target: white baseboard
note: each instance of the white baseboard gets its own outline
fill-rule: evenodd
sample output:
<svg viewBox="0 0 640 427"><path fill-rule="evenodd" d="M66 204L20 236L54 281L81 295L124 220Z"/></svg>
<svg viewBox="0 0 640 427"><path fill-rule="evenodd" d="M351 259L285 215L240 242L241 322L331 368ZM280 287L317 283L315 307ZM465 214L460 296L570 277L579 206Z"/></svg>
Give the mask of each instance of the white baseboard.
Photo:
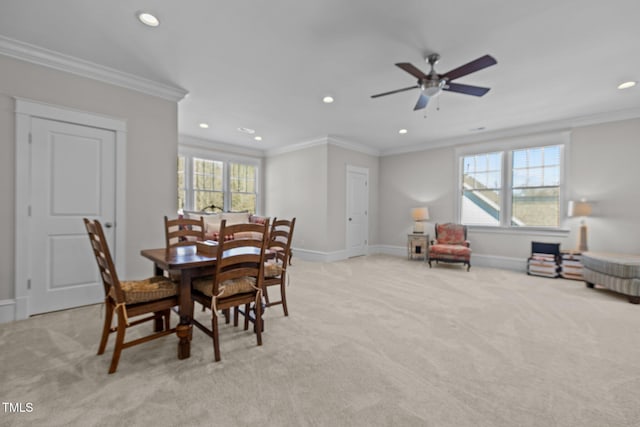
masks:
<svg viewBox="0 0 640 427"><path fill-rule="evenodd" d="M293 257L292 258L294 263L296 258L299 258L307 261L318 262L332 262L342 260L348 258L346 250L337 251L331 252L324 252L305 249L297 248L292 248Z"/></svg>
<svg viewBox="0 0 640 427"><path fill-rule="evenodd" d="M16 312L16 305L14 300L0 300L0 323L5 323L14 321L16 318L15 314Z"/></svg>
<svg viewBox="0 0 640 427"><path fill-rule="evenodd" d="M500 256L494 255L472 254L471 263L472 266L480 266L484 267L497 268L526 272L526 260L518 258ZM380 245L370 246L370 253L384 254L394 256L407 257L407 248L403 246Z"/></svg>
<svg viewBox="0 0 640 427"><path fill-rule="evenodd" d="M407 252L407 247L400 246L382 245L374 245L370 247L369 254L383 254L402 257L407 257L408 253Z"/></svg>
<svg viewBox="0 0 640 427"><path fill-rule="evenodd" d="M472 266L479 266L504 269L518 271L524 273L526 272L527 261L524 259L492 255L472 254L471 262Z"/></svg>

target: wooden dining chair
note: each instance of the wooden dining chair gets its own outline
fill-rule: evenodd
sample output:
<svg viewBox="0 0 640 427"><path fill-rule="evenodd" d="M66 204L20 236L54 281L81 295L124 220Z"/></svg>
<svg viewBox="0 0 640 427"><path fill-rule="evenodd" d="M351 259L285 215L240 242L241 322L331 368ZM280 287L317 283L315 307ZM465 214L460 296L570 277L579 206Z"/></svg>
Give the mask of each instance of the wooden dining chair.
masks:
<svg viewBox="0 0 640 427"><path fill-rule="evenodd" d="M275 255L273 258L268 260L265 265L264 294L266 307L277 305L283 305L284 316L288 316L288 311L286 295L287 266L290 265L291 245L296 218L290 220L274 218L269 235L268 251ZM271 300L267 288L279 286L280 299L275 301Z"/></svg>
<svg viewBox="0 0 640 427"><path fill-rule="evenodd" d="M198 279L193 282L192 299L211 309L211 330L194 318L193 322L196 326L212 338L215 362L220 360L218 312L223 311L227 317L230 310L254 303L258 307L256 311L256 333L257 345L262 345L262 318L261 305L263 289L265 252L268 240L269 220L264 224L245 223L226 226L226 220L221 220L220 235L237 235L241 233L246 237L239 239L226 240L222 239L218 242L215 271L212 279Z"/></svg>
<svg viewBox="0 0 640 427"><path fill-rule="evenodd" d="M84 218L85 225L98 266L105 293L105 321L97 355L103 354L110 334L116 332L116 341L109 371L109 375L116 371L121 353L123 349L174 333L176 329L170 327L170 309L179 303L177 285L162 276L155 276L147 279L134 281L120 281L117 274L100 221ZM124 341L126 329L151 320L155 322L154 333L127 342ZM112 327L114 311L117 317L116 327ZM148 314L149 316L132 321L131 318Z"/></svg>
<svg viewBox="0 0 640 427"><path fill-rule="evenodd" d="M164 217L165 227L165 233L166 247L169 248L173 247L194 245L196 241L205 241L205 227L204 220L202 216L198 219L179 217L175 219L170 219L166 216Z"/></svg>
<svg viewBox="0 0 640 427"><path fill-rule="evenodd" d="M201 215L198 219L183 217L181 216L174 219L170 219L166 216L164 217L165 231L165 240L167 249L175 247L194 245L196 241L205 241L205 228L204 219ZM169 277L174 283L179 283L181 279L181 275L179 271L167 271Z"/></svg>

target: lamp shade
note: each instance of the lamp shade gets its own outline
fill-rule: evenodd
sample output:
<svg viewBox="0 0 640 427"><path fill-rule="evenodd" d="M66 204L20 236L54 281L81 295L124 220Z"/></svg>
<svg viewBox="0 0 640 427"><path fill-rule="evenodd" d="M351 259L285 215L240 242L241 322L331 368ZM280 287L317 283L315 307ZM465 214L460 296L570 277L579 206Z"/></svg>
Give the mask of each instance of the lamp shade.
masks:
<svg viewBox="0 0 640 427"><path fill-rule="evenodd" d="M569 201L568 207L568 211L567 213L568 217L582 217L589 216L592 212L592 207L591 203L584 201Z"/></svg>
<svg viewBox="0 0 640 427"><path fill-rule="evenodd" d="M429 211L427 207L416 207L418 208L413 208L411 212L412 218L415 221L425 221L429 219Z"/></svg>

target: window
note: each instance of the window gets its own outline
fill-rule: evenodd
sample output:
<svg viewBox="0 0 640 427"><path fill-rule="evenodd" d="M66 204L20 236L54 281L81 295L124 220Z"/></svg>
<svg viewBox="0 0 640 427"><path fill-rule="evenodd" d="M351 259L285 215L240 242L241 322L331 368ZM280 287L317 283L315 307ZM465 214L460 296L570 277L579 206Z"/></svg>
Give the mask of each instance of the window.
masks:
<svg viewBox="0 0 640 427"><path fill-rule="evenodd" d="M256 199L256 168L250 165L235 163L229 163L230 173L230 183L231 211L243 211L248 210L255 213Z"/></svg>
<svg viewBox="0 0 640 427"><path fill-rule="evenodd" d="M463 184L462 211L462 224L500 225L500 220L502 185L502 152L465 156L463 162L464 168L462 180Z"/></svg>
<svg viewBox="0 0 640 427"><path fill-rule="evenodd" d="M258 161L252 160L242 161L210 158L202 153L193 153L186 152L178 157L178 209L201 211L208 207L215 206L227 211L248 211L256 214L258 205Z"/></svg>
<svg viewBox="0 0 640 427"><path fill-rule="evenodd" d="M560 219L560 146L550 146L516 150L512 152L511 222L511 226L529 226L558 227Z"/></svg>
<svg viewBox="0 0 640 427"><path fill-rule="evenodd" d="M514 228L531 227L557 228L560 224L562 196L562 165L564 144L521 147L510 149L495 150L479 153L460 153L461 168L460 181L462 186L459 208L461 223L469 225L497 226Z"/></svg>

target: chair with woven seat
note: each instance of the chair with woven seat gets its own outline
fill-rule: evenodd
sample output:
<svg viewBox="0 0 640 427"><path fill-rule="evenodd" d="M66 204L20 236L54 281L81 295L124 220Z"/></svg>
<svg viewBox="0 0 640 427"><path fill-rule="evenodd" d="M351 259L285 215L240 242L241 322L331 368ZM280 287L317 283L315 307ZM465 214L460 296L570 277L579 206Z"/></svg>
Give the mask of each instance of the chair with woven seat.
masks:
<svg viewBox="0 0 640 427"><path fill-rule="evenodd" d="M165 225L165 232L166 248L181 246L195 245L195 241L205 241L205 227L204 220L202 216L198 219L181 217L174 219L170 219L166 216L164 217Z"/></svg>
<svg viewBox="0 0 640 427"><path fill-rule="evenodd" d="M201 215L198 219L183 217L179 217L174 219L170 219L166 216L164 217L165 229L165 235L166 249L177 247L194 245L196 241L205 241L205 226L204 219ZM176 283L180 283L181 275L179 271L168 271L169 278Z"/></svg>
<svg viewBox="0 0 640 427"><path fill-rule="evenodd" d="M120 281L115 268L102 227L99 221L85 218L84 222L98 266L105 292L105 321L97 355L101 355L105 351L109 335L116 332L116 340L109 373L110 374L116 371L121 353L123 349L174 333L176 329L170 327L170 318L171 308L179 304L177 285L164 277L156 276L144 280L130 281ZM153 333L128 342L124 341L127 328L153 320L155 325ZM117 325L112 327L114 311L117 317ZM132 321L128 319L144 315L149 316Z"/></svg>
<svg viewBox="0 0 640 427"><path fill-rule="evenodd" d="M227 226L226 220L222 220L220 226L220 235L228 235L242 233L247 237L240 239L226 240L222 239L218 242L215 269L213 279L198 279L193 282L192 299L212 309L211 330L194 318L194 325L211 337L213 341L214 354L215 362L221 360L219 338L218 311L223 311L227 317L230 309L254 304L256 308L256 332L257 345L262 345L262 300L265 253L268 240L269 220L262 224L244 223Z"/></svg>
<svg viewBox="0 0 640 427"><path fill-rule="evenodd" d="M431 268L431 261L454 263L462 263L467 266L467 272L470 268L470 260L471 254L470 243L467 239L467 228L465 225L450 223L435 224L435 237L428 249L428 263Z"/></svg>
<svg viewBox="0 0 640 427"><path fill-rule="evenodd" d="M270 307L276 305L283 305L284 316L288 316L288 311L286 295L287 266L290 260L292 239L296 218L290 220L274 218L269 235L269 239L268 250L274 253L274 258L267 261L265 265L264 294L266 307ZM279 286L280 294L280 299L275 301L269 299L268 288L273 286Z"/></svg>

